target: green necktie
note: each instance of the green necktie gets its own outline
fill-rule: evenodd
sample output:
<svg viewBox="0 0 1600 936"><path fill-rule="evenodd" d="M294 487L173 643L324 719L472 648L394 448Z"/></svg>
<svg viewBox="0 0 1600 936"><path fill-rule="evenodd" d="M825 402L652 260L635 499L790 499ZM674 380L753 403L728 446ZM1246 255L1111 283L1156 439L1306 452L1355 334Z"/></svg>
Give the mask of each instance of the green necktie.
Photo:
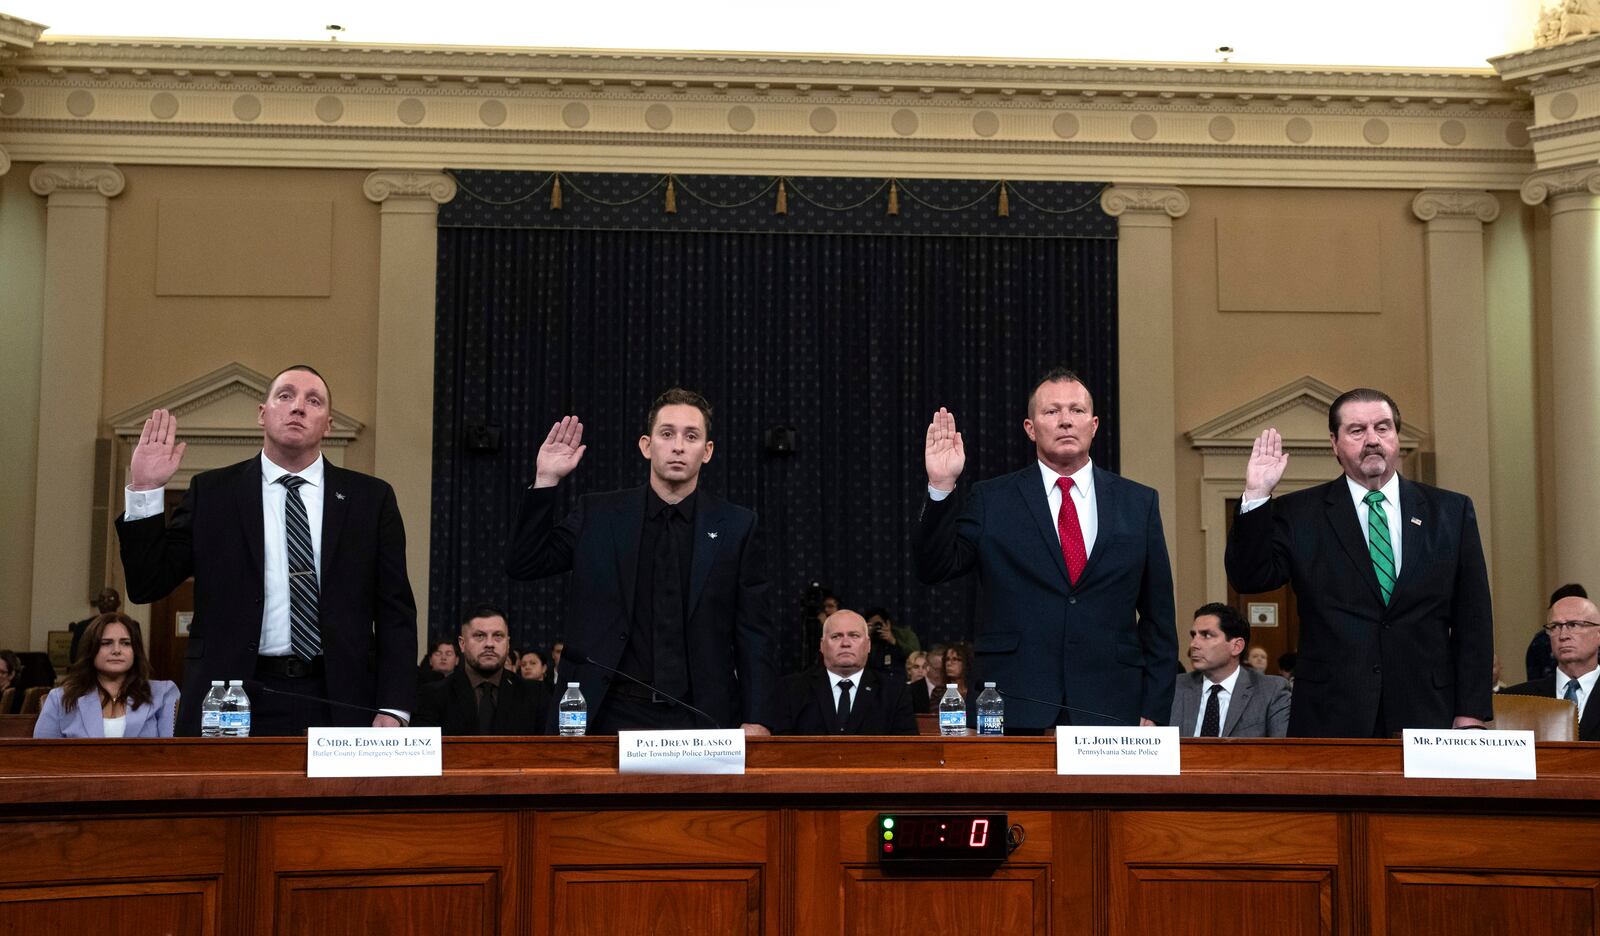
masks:
<svg viewBox="0 0 1600 936"><path fill-rule="evenodd" d="M1369 491L1364 499L1369 506L1368 529L1369 550L1384 603L1388 604L1396 579L1396 571L1387 516L1382 506L1385 498L1381 491Z"/></svg>

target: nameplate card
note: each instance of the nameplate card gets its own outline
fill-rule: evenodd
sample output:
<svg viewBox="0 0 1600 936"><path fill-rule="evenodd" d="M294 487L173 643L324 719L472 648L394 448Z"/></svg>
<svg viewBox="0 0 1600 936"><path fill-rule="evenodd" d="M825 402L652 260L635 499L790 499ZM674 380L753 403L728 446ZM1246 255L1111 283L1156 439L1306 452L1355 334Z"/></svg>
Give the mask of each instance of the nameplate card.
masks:
<svg viewBox="0 0 1600 936"><path fill-rule="evenodd" d="M1179 730L1175 727L1111 727L1057 726L1057 774L1062 775L1178 775L1180 771L1179 748Z"/></svg>
<svg viewBox="0 0 1600 936"><path fill-rule="evenodd" d="M745 736L742 729L716 730L622 731L618 733L619 769L620 773L669 774L741 774L745 772Z"/></svg>
<svg viewBox="0 0 1600 936"><path fill-rule="evenodd" d="M1404 776L1408 778L1536 780L1535 736L1531 730L1429 730L1407 729L1403 731Z"/></svg>
<svg viewBox="0 0 1600 936"><path fill-rule="evenodd" d="M442 745L440 728L343 728L326 727L307 729L307 775L312 778L354 777L442 776Z"/></svg>

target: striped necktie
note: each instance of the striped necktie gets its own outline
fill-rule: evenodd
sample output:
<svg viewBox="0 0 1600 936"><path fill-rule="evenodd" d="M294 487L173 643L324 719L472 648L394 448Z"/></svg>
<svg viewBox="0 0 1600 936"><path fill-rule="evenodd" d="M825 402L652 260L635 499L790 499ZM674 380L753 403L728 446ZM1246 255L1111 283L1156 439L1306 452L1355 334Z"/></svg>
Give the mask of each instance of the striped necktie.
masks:
<svg viewBox="0 0 1600 936"><path fill-rule="evenodd" d="M286 488L285 522L290 600L291 649L293 655L308 663L322 653L318 614L319 585L307 511L298 489L308 483L303 477L285 474L275 481Z"/></svg>
<svg viewBox="0 0 1600 936"><path fill-rule="evenodd" d="M1382 505L1386 499L1381 491L1369 491L1364 498L1369 507L1368 528L1369 550L1384 603L1388 604L1396 579L1396 570L1387 515Z"/></svg>

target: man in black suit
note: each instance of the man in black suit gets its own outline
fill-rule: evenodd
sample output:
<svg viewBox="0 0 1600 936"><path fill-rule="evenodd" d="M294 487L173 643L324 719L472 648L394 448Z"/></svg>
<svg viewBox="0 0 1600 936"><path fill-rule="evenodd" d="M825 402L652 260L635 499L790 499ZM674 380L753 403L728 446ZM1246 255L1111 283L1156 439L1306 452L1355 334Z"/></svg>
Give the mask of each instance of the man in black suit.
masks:
<svg viewBox="0 0 1600 936"><path fill-rule="evenodd" d="M1399 477L1400 414L1393 400L1379 391L1363 388L1344 392L1329 409L1330 444L1344 475L1325 484L1277 498L1270 497L1288 465L1277 430L1269 428L1258 437L1248 462L1244 499L1229 536L1225 564L1230 581L1239 593L1258 593L1293 583L1301 624L1289 734L1298 737L1388 737L1406 728L1480 728L1492 715L1492 629L1489 584L1474 509L1468 497Z"/></svg>
<svg viewBox="0 0 1600 936"><path fill-rule="evenodd" d="M1188 655L1193 671L1178 676L1169 724L1180 729L1180 737L1286 737L1290 710L1290 688L1286 678L1264 674L1240 663L1249 639L1250 627L1234 607L1221 603L1210 603L1196 610L1191 628Z"/></svg>
<svg viewBox="0 0 1600 936"><path fill-rule="evenodd" d="M903 679L868 666L869 639L866 621L854 611L840 610L824 620L820 647L822 667L791 675L785 681L788 733L807 735L914 735L918 733L910 691Z"/></svg>
<svg viewBox="0 0 1600 936"><path fill-rule="evenodd" d="M548 692L542 682L522 680L504 668L509 646L509 631L504 613L489 605L479 605L468 612L459 629L459 646L462 663L452 674L419 688L417 710L411 724L421 727L439 726L446 736L499 735L533 735L542 733L545 721Z"/></svg>
<svg viewBox="0 0 1600 936"><path fill-rule="evenodd" d="M1155 491L1093 466L1089 452L1098 425L1089 391L1073 372L1058 368L1045 375L1034 388L1022 426L1035 447L1037 462L1015 473L977 483L959 507L950 495L965 464L964 444L952 414L941 407L927 430L925 448L928 492L914 542L919 579L931 586L977 569L984 589L984 612L973 646L976 655L968 685L993 680L1006 699L1006 733L1039 733L1056 724L1159 725L1170 715L1175 673L1176 647L1172 577Z"/></svg>
<svg viewBox="0 0 1600 936"><path fill-rule="evenodd" d="M579 682L589 706L591 734L606 734L628 729L743 727L748 735L763 735L778 724L780 688L774 661L776 637L769 606L769 586L760 560L755 514L697 487L701 467L712 458L711 408L700 394L674 387L657 397L638 447L651 466L648 484L638 488L585 496L559 524L554 520L558 484L583 457L582 425L574 415L555 423L538 452L535 481L525 495L507 555L507 575L525 581L572 570L565 641L594 663L565 662L560 679ZM654 688L614 678L607 669L617 669ZM715 724L672 701L675 697L705 712Z"/></svg>
<svg viewBox="0 0 1600 936"><path fill-rule="evenodd" d="M1572 701L1579 707L1579 741L1600 741L1600 708L1594 718L1587 717L1587 708L1600 671L1600 610L1590 599L1575 596L1559 599L1550 609L1544 631L1549 634L1557 665L1557 673L1503 689L1502 694L1554 697Z"/></svg>
<svg viewBox="0 0 1600 936"><path fill-rule="evenodd" d="M376 715L268 694L253 699L253 735L294 735L314 725L399 726L408 718L415 699L416 612L406 567L403 525L392 488L381 480L326 463L319 446L331 426L331 399L325 380L310 366L294 365L276 375L257 414L263 430L263 453L244 462L196 475L169 522L164 519L164 488L178 469L187 444L176 442L176 417L157 409L147 421L130 463L125 512L116 523L130 600L143 604L160 599L193 575L195 611L188 641L178 734L198 735L201 703L213 679L258 679L268 688L384 711Z"/></svg>

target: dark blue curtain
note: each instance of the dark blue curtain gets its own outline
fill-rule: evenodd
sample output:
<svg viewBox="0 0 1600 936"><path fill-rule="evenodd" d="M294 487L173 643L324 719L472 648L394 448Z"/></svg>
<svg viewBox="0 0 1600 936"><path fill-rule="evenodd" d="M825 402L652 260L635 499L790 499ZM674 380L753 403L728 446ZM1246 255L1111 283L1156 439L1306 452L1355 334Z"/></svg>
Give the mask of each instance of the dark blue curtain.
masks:
<svg viewBox="0 0 1600 936"><path fill-rule="evenodd" d="M563 484L569 504L580 493L643 484L648 469L636 446L651 399L675 383L702 391L715 406L712 459L701 482L760 515L787 669L808 662L815 648L803 645L800 595L810 581L837 591L847 608L884 604L925 641L962 639L971 631L976 580L927 589L914 578L908 545L924 491L923 436L931 414L941 404L954 412L968 448L963 484L1019 468L1032 462L1032 447L1022 432L1025 401L1039 373L1061 363L1076 368L1093 392L1102 424L1093 452L1098 465L1117 469L1115 241L1106 237L921 234L781 233L773 230L644 230L614 227L483 226L485 202L469 194L471 225L455 227L444 214L439 237L433 515L429 606L435 632L451 632L462 605L489 600L506 608L517 646L545 646L560 636L565 601L565 576L538 583L513 583L502 575L503 552L538 447L553 421L574 412L584 423L588 451L577 471ZM763 437L774 427L794 427L798 450L793 455L767 452ZM1058 203L1092 198L1096 186L1056 192ZM477 191L487 189L483 176L508 177L529 191L529 174L478 174ZM756 224L770 225L773 205L763 198ZM510 203L547 211L545 198ZM982 223L994 218L993 201L983 205Z"/></svg>

